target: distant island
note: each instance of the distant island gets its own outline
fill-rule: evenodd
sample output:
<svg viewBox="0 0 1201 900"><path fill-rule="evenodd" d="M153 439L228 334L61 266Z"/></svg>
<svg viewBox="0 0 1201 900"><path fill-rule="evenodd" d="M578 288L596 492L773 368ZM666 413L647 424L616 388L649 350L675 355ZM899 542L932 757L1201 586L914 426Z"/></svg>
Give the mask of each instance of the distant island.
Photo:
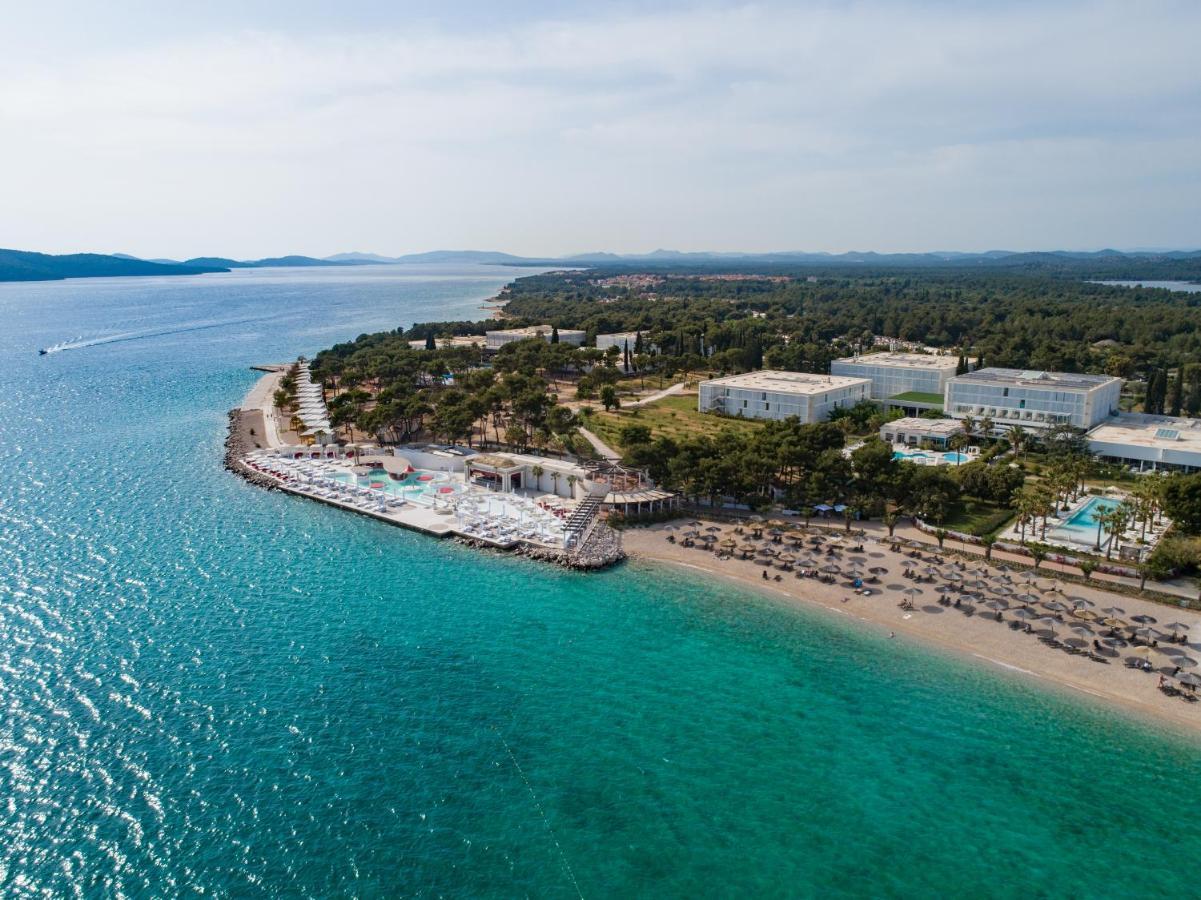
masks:
<svg viewBox="0 0 1201 900"><path fill-rule="evenodd" d="M187 275L225 272L242 268L386 265L493 265L518 267L629 268L684 271L721 268L735 271L752 267L758 272L807 269L816 273L841 271L955 270L1018 274L1039 274L1091 279L1162 279L1201 280L1201 250L1143 251L1018 251L898 253L850 252L840 254L799 252L757 253L725 253L658 250L645 254L617 254L603 251L558 257L524 257L497 251L439 250L391 257L373 253L347 252L322 258L294 255L247 260L216 256L201 256L185 259L144 259L126 254L80 254L54 255L0 248L0 281L36 281L91 277Z"/></svg>
<svg viewBox="0 0 1201 900"><path fill-rule="evenodd" d="M101 254L87 253L56 255L0 248L0 282L60 280L74 278L192 275L227 272L236 268L331 266L362 265L364 261L342 260L326 260L297 255L243 261L219 257L198 257L181 261L165 259L146 260L126 254Z"/></svg>
<svg viewBox="0 0 1201 900"><path fill-rule="evenodd" d="M138 276L191 275L227 271L224 267L161 263L109 255L84 253L80 254L56 255L6 249L0 249L0 281L42 281L72 278Z"/></svg>

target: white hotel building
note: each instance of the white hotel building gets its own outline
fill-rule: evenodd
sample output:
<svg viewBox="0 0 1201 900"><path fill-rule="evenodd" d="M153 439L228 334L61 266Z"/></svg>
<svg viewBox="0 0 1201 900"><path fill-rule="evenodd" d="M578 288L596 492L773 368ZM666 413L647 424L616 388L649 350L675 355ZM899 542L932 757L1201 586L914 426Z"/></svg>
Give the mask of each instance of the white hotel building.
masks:
<svg viewBox="0 0 1201 900"><path fill-rule="evenodd" d="M985 369L952 378L946 384L944 410L947 415L960 419L970 416L978 420L987 416L994 422L994 432L1000 434L1016 423L1031 430L1041 430L1065 423L1087 431L1117 412L1122 382L1120 378L1101 375L1059 373L994 368Z"/></svg>
<svg viewBox="0 0 1201 900"><path fill-rule="evenodd" d="M886 406L896 406L916 410L941 408L943 401L946 384L955 375L958 363L958 356L889 351L856 356L836 360L831 363L831 375L870 378L872 398Z"/></svg>
<svg viewBox="0 0 1201 900"><path fill-rule="evenodd" d="M485 346L487 350L494 351L510 343L533 338L541 338L550 343L554 331L553 327L548 325L509 329L486 331L485 336ZM577 346L582 345L587 333L582 330L560 329L557 334L561 343Z"/></svg>
<svg viewBox="0 0 1201 900"><path fill-rule="evenodd" d="M1122 413L1104 421L1087 435L1090 450L1104 461L1135 468L1138 472L1155 471L1178 471L1188 473L1201 471L1201 420L1134 413Z"/></svg>
<svg viewBox="0 0 1201 900"><path fill-rule="evenodd" d="M750 418L781 420L795 415L805 424L826 420L833 409L849 407L870 398L870 380L863 378L768 370L764 370L705 381L699 385L698 408L700 412L714 412Z"/></svg>
<svg viewBox="0 0 1201 900"><path fill-rule="evenodd" d="M638 332L628 332L626 333L600 334L596 335L596 348L603 351L611 347L615 347L622 353L628 345L631 354L635 352L638 336Z"/></svg>

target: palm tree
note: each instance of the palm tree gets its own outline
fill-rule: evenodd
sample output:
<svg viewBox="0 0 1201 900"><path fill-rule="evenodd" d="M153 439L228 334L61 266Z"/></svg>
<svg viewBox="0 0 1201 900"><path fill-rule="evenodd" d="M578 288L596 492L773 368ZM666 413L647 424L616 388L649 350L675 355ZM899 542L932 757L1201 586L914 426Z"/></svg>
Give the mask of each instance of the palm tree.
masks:
<svg viewBox="0 0 1201 900"><path fill-rule="evenodd" d="M987 534L980 539L980 543L983 547L986 561L990 561L993 548L997 541L997 538L995 534Z"/></svg>
<svg viewBox="0 0 1201 900"><path fill-rule="evenodd" d="M995 426L992 418L986 415L981 418L979 425L979 433L982 438L989 440Z"/></svg>
<svg viewBox="0 0 1201 900"><path fill-rule="evenodd" d="M1111 559L1113 551L1117 545L1118 537L1124 530L1127 522L1127 510L1122 507L1126 504L1120 504L1119 506L1099 515L1098 519L1102 520L1106 532L1111 536L1106 549L1106 560Z"/></svg>
<svg viewBox="0 0 1201 900"><path fill-rule="evenodd" d="M1007 438L1015 454L1023 457L1029 443L1029 435L1021 425L1014 424L1007 430Z"/></svg>
<svg viewBox="0 0 1201 900"><path fill-rule="evenodd" d="M934 533L940 550L942 550L945 541L948 535L948 531L939 527Z"/></svg>
<svg viewBox="0 0 1201 900"><path fill-rule="evenodd" d="M579 479L575 474L568 474L566 479L569 489L570 498L574 500L575 486Z"/></svg>
<svg viewBox="0 0 1201 900"><path fill-rule="evenodd" d="M900 517L899 513L895 510L887 510L883 515L882 520L888 530L889 538L893 537L896 525L898 524Z"/></svg>
<svg viewBox="0 0 1201 900"><path fill-rule="evenodd" d="M1078 561L1078 565L1086 582L1090 580L1092 575L1098 567L1098 563L1094 560L1088 559Z"/></svg>
<svg viewBox="0 0 1201 900"><path fill-rule="evenodd" d="M970 415L965 415L961 420L961 424L966 434L970 435L974 433L977 427L974 418Z"/></svg>
<svg viewBox="0 0 1201 900"><path fill-rule="evenodd" d="M1042 562L1047 558L1049 548L1044 544L1035 542L1029 545L1028 550L1034 562L1034 569L1037 571Z"/></svg>
<svg viewBox="0 0 1201 900"><path fill-rule="evenodd" d="M1016 508L1020 530L1020 542L1024 545L1026 541L1026 528L1036 520L1038 506L1037 501L1032 491L1024 490L1019 493L1016 504Z"/></svg>
<svg viewBox="0 0 1201 900"><path fill-rule="evenodd" d="M948 447L955 453L956 465L960 464L963 455L959 451L969 445L970 441L966 433L956 433L949 438L948 443Z"/></svg>
<svg viewBox="0 0 1201 900"><path fill-rule="evenodd" d="M553 487L553 491L556 495L558 492L558 484L560 476L560 473L556 471L552 471L551 475L552 479Z"/></svg>
<svg viewBox="0 0 1201 900"><path fill-rule="evenodd" d="M541 478L545 470L540 464L535 464L530 471L535 481L535 490L541 491Z"/></svg>

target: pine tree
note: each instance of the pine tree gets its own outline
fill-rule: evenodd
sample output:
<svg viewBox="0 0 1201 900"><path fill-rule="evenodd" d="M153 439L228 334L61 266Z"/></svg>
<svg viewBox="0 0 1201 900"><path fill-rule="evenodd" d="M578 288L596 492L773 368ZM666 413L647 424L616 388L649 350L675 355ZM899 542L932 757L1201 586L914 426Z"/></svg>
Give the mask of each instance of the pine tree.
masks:
<svg viewBox="0 0 1201 900"><path fill-rule="evenodd" d="M1171 416L1180 416L1183 403L1183 372L1184 366L1182 364L1177 367L1175 377L1172 382L1171 388L1168 400L1168 407Z"/></svg>
<svg viewBox="0 0 1201 900"><path fill-rule="evenodd" d="M557 326L552 326L552 330L551 334L550 343L555 344L559 343L560 340L558 331Z"/></svg>
<svg viewBox="0 0 1201 900"><path fill-rule="evenodd" d="M431 333L427 335L425 341L425 350L436 350L436 340L433 334Z"/></svg>

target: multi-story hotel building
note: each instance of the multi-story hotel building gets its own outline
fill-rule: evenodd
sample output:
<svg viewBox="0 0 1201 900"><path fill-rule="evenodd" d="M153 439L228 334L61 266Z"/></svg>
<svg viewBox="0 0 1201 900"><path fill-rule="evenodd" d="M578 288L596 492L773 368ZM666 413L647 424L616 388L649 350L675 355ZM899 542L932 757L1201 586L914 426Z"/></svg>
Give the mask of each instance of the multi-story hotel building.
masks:
<svg viewBox="0 0 1201 900"><path fill-rule="evenodd" d="M542 338L550 343L554 330L551 325L541 325L522 328L489 331L485 333L486 349L494 351L507 344L522 340L527 340L533 338ZM559 342L576 346L581 346L586 336L586 332L582 330L560 329L558 333Z"/></svg>
<svg viewBox="0 0 1201 900"><path fill-rule="evenodd" d="M825 420L834 409L852 406L871 397L869 379L794 372L764 370L705 381L699 385L698 409L702 412L717 412L732 416L781 420L795 415L805 424Z"/></svg>
<svg viewBox="0 0 1201 900"><path fill-rule="evenodd" d="M946 383L944 409L947 415L960 419L970 416L978 420L986 417L992 420L995 432L1002 433L1015 423L1038 431L1065 423L1087 431L1117 411L1122 382L1120 378L1100 375L1057 373L996 368L986 368L953 378Z"/></svg>
<svg viewBox="0 0 1201 900"><path fill-rule="evenodd" d="M831 363L831 375L870 378L872 399L885 405L917 410L936 409L942 407L946 384L955 374L958 363L957 356L889 351L856 356L836 360Z"/></svg>

